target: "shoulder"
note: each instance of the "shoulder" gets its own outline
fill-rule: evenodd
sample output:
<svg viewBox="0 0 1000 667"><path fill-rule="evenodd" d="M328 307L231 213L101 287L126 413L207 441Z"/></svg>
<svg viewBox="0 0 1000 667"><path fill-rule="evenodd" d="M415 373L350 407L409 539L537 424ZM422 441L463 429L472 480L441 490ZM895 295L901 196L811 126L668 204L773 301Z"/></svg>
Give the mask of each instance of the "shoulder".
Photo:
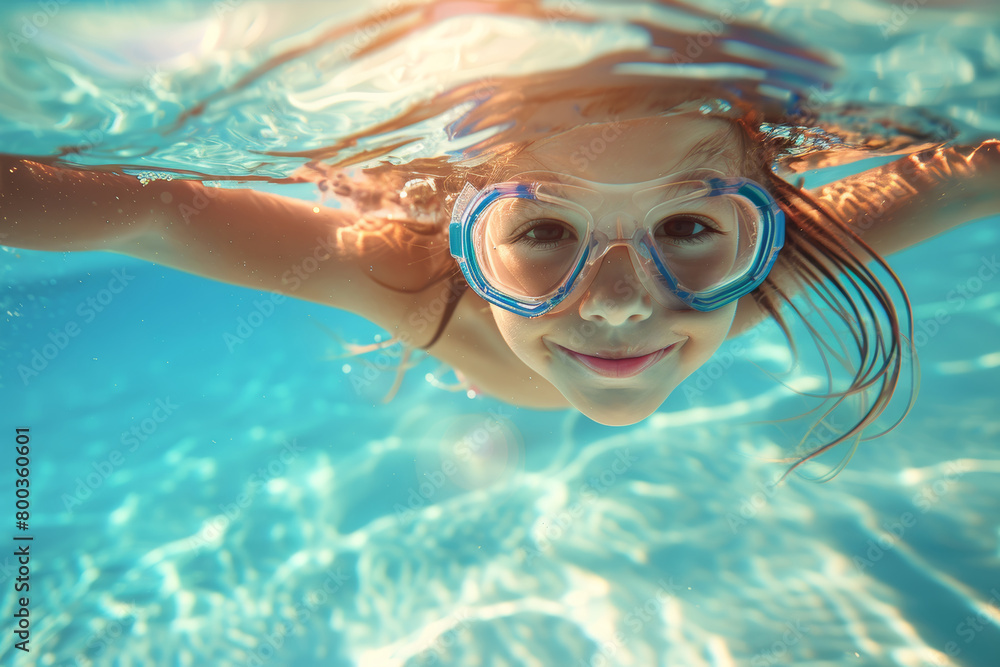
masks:
<svg viewBox="0 0 1000 667"><path fill-rule="evenodd" d="M403 344L416 348L426 348L430 354L458 371L483 393L513 405L542 409L553 409L570 407L561 393L516 357L499 332L490 305L455 278L459 269L448 248L446 230L436 226L416 226L388 218L360 218L349 226L337 228L337 246L348 262L356 267L364 286L355 297L348 299L349 310L381 327ZM344 298L330 300L329 304L343 308Z"/></svg>
<svg viewBox="0 0 1000 667"><path fill-rule="evenodd" d="M438 339L428 350L430 354L458 371L482 393L515 406L546 410L569 408L570 404L557 389L517 357L503 338L495 322L490 305L471 290L458 291L456 307ZM455 292L444 287L435 298L423 301L415 317L407 323L409 332L418 340L429 340L439 321L434 314L442 308L446 300L455 298Z"/></svg>
<svg viewBox="0 0 1000 667"><path fill-rule="evenodd" d="M347 310L371 321L417 348L427 343L433 331L423 334L421 328L430 326L431 312L451 302L454 289L450 276L457 272L457 266L448 251L445 233L434 225L415 226L387 217L365 216L351 220L350 224L331 224L328 231L332 241L329 245L336 249L336 266L345 268L352 278L347 283L318 280L315 285L304 285L301 293L304 298Z"/></svg>

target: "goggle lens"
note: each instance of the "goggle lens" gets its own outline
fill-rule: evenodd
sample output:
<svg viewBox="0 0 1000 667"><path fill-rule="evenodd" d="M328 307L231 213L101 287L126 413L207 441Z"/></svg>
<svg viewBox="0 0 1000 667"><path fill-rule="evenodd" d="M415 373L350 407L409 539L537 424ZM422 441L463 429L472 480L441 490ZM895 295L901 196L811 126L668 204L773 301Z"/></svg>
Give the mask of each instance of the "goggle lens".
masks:
<svg viewBox="0 0 1000 667"><path fill-rule="evenodd" d="M753 267L764 222L762 211L745 197L731 193L720 193L703 181L672 183L657 194L660 202L649 209L643 221L632 221L633 235L614 238L599 230L615 226L607 218L595 222L590 215L584 192L573 192L573 187L564 185L537 187L530 197L521 194L498 197L480 211L472 229L475 258L484 279L494 290L511 299L532 301L548 299L574 280L574 275L591 266L616 243L631 246L648 276L652 279L657 299L672 308L678 305L677 293L707 293L743 279ZM576 275L576 282L585 282L588 276Z"/></svg>

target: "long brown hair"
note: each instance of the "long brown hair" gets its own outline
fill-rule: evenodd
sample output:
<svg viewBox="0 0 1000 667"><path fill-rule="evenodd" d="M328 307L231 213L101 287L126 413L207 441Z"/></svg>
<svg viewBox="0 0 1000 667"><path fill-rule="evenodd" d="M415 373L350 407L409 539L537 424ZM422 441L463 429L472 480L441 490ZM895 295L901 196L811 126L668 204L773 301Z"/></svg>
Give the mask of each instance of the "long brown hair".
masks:
<svg viewBox="0 0 1000 667"><path fill-rule="evenodd" d="M849 452L828 473L817 478L825 482L845 467L865 432L886 412L903 381L909 379L909 398L892 424L866 440L884 434L899 424L912 407L919 383L919 368L912 340L913 320L910 302L903 284L881 256L832 209L798 185L793 185L773 172L769 164L799 138L794 131L777 139L767 134L752 112L736 121L741 137L757 148L748 150L750 175L766 186L785 214L785 242L774 268L765 280L751 295L760 311L775 320L797 359L799 350L784 312L789 311L804 325L813 345L819 352L827 372L827 392L810 394L825 401L809 412L821 413L799 444L800 454L789 460L792 464L781 479L807 462L843 443L850 442ZM861 413L853 423L825 438L814 437L815 428L851 399L858 399ZM834 389L835 364L852 373L847 387ZM798 295L805 301L804 306L792 297ZM846 346L841 327L846 328ZM837 320L831 323L826 312Z"/></svg>
<svg viewBox="0 0 1000 667"><path fill-rule="evenodd" d="M828 373L828 392L817 396L828 399L816 424L822 423L851 397L861 399L861 416L845 430L826 442L812 438L817 446L796 458L782 479L803 464L845 442L851 442L850 449L835 468L820 479L829 480L846 465L866 430L886 412L908 370L911 374L910 395L902 414L881 435L898 425L913 404L918 383L918 368L912 340L913 319L910 303L904 287L887 263L845 223L822 203L805 191L770 173L765 182L786 215L785 243L772 274L752 293L757 306L777 323L794 352L796 345L782 310L784 305L801 320L822 357ZM803 293L811 313L822 313L815 305L815 298L846 327L852 348L838 352L831 342L843 348L843 338L835 333L832 341L792 298L790 287ZM848 387L838 390L833 389L832 358L853 374ZM889 286L868 265L878 266L888 276ZM892 288L898 293L903 307L897 307ZM837 329L821 316L829 332ZM792 278L782 284L774 275ZM808 442L811 432L799 444Z"/></svg>

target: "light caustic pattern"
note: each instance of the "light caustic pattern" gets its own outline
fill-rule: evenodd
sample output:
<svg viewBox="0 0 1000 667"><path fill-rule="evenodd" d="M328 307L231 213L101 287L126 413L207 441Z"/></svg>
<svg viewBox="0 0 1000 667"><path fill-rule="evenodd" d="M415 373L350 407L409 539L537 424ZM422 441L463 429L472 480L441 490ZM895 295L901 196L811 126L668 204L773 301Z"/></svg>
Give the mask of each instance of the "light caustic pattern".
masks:
<svg viewBox="0 0 1000 667"><path fill-rule="evenodd" d="M787 351L766 336L724 351L690 395L678 391L657 415L634 427L605 430L569 413L534 412L452 397L427 385L402 391L391 406L371 406L304 348L302 325L275 317L232 351L246 362L219 366L220 334L237 316L211 330L210 354L193 342L192 311L210 320L218 304L176 314L186 328L169 351L155 346L128 368L101 367L98 355L76 358L95 341L145 340L150 327L124 322L125 303L161 303L160 269L137 267L136 280L29 382L40 402L27 400L16 374L6 376L1 403L47 430L54 457L37 468L39 487L56 490L36 518L51 545L31 590L38 664L388 665L810 665L993 666L1000 623L996 542L998 289L991 248L999 247L996 226L980 224L913 251L892 263L911 291L925 375L920 403L899 431L862 448L835 483L821 486L793 478L774 490L788 443L745 424L800 413L800 401L754 370L787 363ZM644 37L617 22L575 23L557 14L529 27L522 18L463 26L448 21L385 52L350 60L389 24L378 19L368 27L232 94L213 97L271 56L284 38L299 44L353 14L356 3L320 3L291 17L268 4L225 1L209 17L163 16L169 5L110 15L92 3L48 3L5 9L0 73L0 136L6 151L39 154L74 145L79 163L113 162L232 175L284 176L295 163L260 153L313 151L393 117L443 82L419 75L421 44L439 66L462 54L454 83L484 82L477 104L488 98L498 75L573 64L611 48L641 48ZM841 53L848 77L819 100L925 104L954 112L963 132L997 134L1000 118L994 99L976 99L996 87L996 19L907 4L843 3L842 10L754 2L704 3L710 20L686 17L694 43L725 17L766 21L771 29ZM16 289L1 298L17 323L2 343L30 352L42 333L76 318L74 307L91 292L68 296L60 288L119 268L120 259L76 258L60 267L59 286L42 286L35 259L5 251L2 269ZM391 155L399 161L474 141L447 133L468 105L377 140L402 146ZM501 53L497 32L517 35L525 51ZM20 290L31 281L42 308L26 308ZM0 557L0 580L10 583L12 563ZM163 375L194 358L187 376ZM59 70L36 67L50 56L66 65ZM183 115L194 103L208 100L202 115ZM814 376L790 384L816 390ZM125 63L100 55L131 54Z"/></svg>
<svg viewBox="0 0 1000 667"><path fill-rule="evenodd" d="M501 418L503 439L522 438L542 450L511 466L497 462L478 486L449 473L440 444L455 442L455 428L471 435L473 419L492 424L496 416L429 408L431 394L401 398L393 433L342 449L322 426L299 434L291 445L279 446L270 432L256 434L248 449L216 457L201 453L181 422L165 422L156 437L177 443L141 477L142 494L99 493L76 509L63 528L75 549L50 557L53 574L41 579L35 612L42 621L42 644L59 665L80 655L104 664L143 657L221 664L305 664L308 660L340 658L357 665L478 665L484 655L510 664L707 665L835 664L858 652L861 664L959 665L923 636L934 624L901 611L928 594L946 611L943 634L968 656L966 615L996 625L996 605L970 574L920 543L943 535L966 552L989 548L992 537L975 527L990 516L989 481L1000 469L979 431L997 427L980 410L957 417L935 409L879 444L881 451L828 486L794 480L775 490L768 485L783 469L764 460L780 452L765 439L749 440L739 425L789 398L774 390L745 401L661 414L630 430L601 435L577 416ZM211 500L176 490L182 479L218 490ZM936 443L945 438L964 456L942 460ZM914 573L901 588L892 573L905 565ZM377 412L355 418L377 421Z"/></svg>

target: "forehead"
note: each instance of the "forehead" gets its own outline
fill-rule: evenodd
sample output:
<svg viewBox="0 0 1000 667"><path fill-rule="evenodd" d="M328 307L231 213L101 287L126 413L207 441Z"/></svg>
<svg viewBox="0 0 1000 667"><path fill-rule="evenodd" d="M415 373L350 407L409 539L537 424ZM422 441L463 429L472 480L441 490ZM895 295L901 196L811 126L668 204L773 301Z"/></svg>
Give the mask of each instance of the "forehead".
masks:
<svg viewBox="0 0 1000 667"><path fill-rule="evenodd" d="M512 162L511 167L518 170L542 169L605 183L635 183L653 180L669 174L701 168L710 168L734 176L734 165L739 163L740 147L736 133L727 121L700 116L671 116L587 125L559 134L527 149Z"/></svg>

